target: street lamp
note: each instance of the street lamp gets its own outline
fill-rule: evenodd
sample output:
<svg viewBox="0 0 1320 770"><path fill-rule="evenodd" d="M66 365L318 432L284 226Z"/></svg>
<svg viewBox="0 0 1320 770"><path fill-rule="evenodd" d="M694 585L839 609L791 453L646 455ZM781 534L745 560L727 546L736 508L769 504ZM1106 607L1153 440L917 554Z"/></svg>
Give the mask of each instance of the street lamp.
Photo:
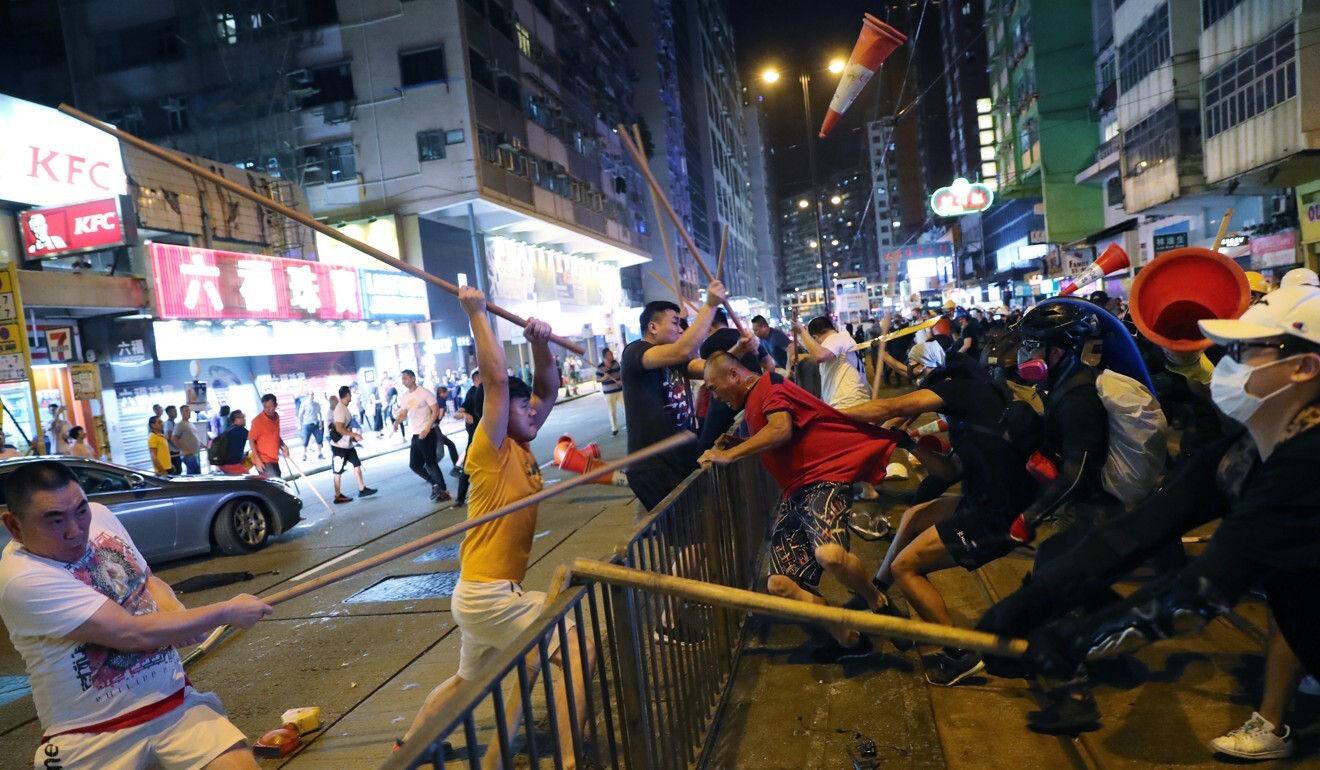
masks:
<svg viewBox="0 0 1320 770"><path fill-rule="evenodd" d="M831 197L830 202L835 205L839 205L842 201L842 197L836 194Z"/></svg>
<svg viewBox="0 0 1320 770"><path fill-rule="evenodd" d="M810 72L804 70L799 75L803 96L804 118L812 194L815 210L817 242L824 244L822 206L817 173L815 150L816 133L812 127L810 92ZM830 300L830 288L831 282L828 267L821 267L821 276L823 315L828 317L831 311ZM762 80L768 84L775 84L780 78L780 73L771 67L762 72ZM833 59L828 66L830 73L839 74L845 69L845 62L840 59ZM826 264L823 245L821 247L821 265ZM798 203L799 208L806 208L807 201L801 199ZM816 248L818 243L814 242L812 248Z"/></svg>

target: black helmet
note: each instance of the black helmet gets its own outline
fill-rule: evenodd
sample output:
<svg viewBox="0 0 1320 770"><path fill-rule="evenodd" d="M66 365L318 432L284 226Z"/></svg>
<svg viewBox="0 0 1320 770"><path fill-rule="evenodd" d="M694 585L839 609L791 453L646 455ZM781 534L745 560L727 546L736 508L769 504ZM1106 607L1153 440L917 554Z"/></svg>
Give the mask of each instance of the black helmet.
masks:
<svg viewBox="0 0 1320 770"><path fill-rule="evenodd" d="M1053 346L1079 352L1082 346L1095 332L1095 323L1093 315L1073 305L1062 303L1040 305L1031 310L1021 320L1017 328L1024 338L1038 340Z"/></svg>

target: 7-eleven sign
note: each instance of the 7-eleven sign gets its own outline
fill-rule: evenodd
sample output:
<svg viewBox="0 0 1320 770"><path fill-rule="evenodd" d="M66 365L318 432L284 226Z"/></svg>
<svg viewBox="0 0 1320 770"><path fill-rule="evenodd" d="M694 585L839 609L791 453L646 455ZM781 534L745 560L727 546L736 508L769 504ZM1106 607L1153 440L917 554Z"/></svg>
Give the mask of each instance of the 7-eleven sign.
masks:
<svg viewBox="0 0 1320 770"><path fill-rule="evenodd" d="M65 362L73 360L73 331L71 327L58 327L45 330L46 345L50 362Z"/></svg>

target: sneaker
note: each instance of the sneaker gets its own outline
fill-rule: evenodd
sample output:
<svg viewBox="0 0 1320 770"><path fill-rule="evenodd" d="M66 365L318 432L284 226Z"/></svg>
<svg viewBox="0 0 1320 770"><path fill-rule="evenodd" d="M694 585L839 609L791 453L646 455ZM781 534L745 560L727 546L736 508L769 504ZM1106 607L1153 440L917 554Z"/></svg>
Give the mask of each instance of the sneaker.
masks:
<svg viewBox="0 0 1320 770"><path fill-rule="evenodd" d="M441 488L437 485L433 485L431 494L429 499L433 502L437 501L441 492Z"/></svg>
<svg viewBox="0 0 1320 770"><path fill-rule="evenodd" d="M1252 717L1243 725L1210 742L1215 751L1235 757L1253 760L1284 758L1291 756L1293 751L1290 727L1284 726L1283 736L1275 734L1275 726L1263 718L1259 713L1253 712Z"/></svg>
<svg viewBox="0 0 1320 770"><path fill-rule="evenodd" d="M363 497L370 496L376 494L378 490L374 488L369 487L365 487L359 491L359 497Z"/></svg>
<svg viewBox="0 0 1320 770"><path fill-rule="evenodd" d="M947 651L939 654L935 660L935 667L926 671L926 679L930 684L940 686L952 686L966 678L974 675L984 670L985 666L980 654L973 651L966 651L959 655L952 655Z"/></svg>
<svg viewBox="0 0 1320 770"><path fill-rule="evenodd" d="M340 504L350 502L354 499L343 494L339 494L335 496L333 503Z"/></svg>
<svg viewBox="0 0 1320 770"><path fill-rule="evenodd" d="M612 434L613 436L617 436L618 434L618 429L613 429Z"/></svg>
<svg viewBox="0 0 1320 770"><path fill-rule="evenodd" d="M1074 733L1087 729L1098 729L1101 716L1093 696L1088 690L1065 689L1047 694L1048 703L1043 709L1027 713L1028 729L1045 734L1065 734Z"/></svg>
<svg viewBox="0 0 1320 770"><path fill-rule="evenodd" d="M437 502L444 502L452 500L452 497L448 491L442 489L437 494L432 496L432 501Z"/></svg>
<svg viewBox="0 0 1320 770"><path fill-rule="evenodd" d="M1320 696L1320 683L1313 675L1307 674L1301 681L1298 687L1298 692L1312 696Z"/></svg>
<svg viewBox="0 0 1320 770"><path fill-rule="evenodd" d="M866 634L859 634L859 642L849 648L832 639L826 644L811 651L811 657L814 662L820 664L834 664L849 659L863 658L872 654L874 650L874 644Z"/></svg>

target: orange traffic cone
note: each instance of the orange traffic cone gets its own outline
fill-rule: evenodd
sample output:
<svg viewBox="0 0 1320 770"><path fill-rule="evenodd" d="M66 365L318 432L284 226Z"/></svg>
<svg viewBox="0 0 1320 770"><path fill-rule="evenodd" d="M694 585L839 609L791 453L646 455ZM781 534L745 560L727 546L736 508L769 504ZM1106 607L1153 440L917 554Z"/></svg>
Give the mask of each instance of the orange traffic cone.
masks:
<svg viewBox="0 0 1320 770"><path fill-rule="evenodd" d="M598 442L592 442L580 448L582 452L589 457L600 459L601 457L601 451Z"/></svg>
<svg viewBox="0 0 1320 770"><path fill-rule="evenodd" d="M925 424L914 430L909 431L909 435L914 439L919 439L920 437L948 431L949 427L948 423L942 419L939 419Z"/></svg>
<svg viewBox="0 0 1320 770"><path fill-rule="evenodd" d="M563 470L575 473L581 474L607 464L590 456L575 446L568 445L558 463L559 467ZM613 474L601 476L595 479L591 483L606 485L617 485Z"/></svg>
<svg viewBox="0 0 1320 770"><path fill-rule="evenodd" d="M824 139L857 97L882 63L900 45L906 41L907 37L870 14L866 14L861 32L842 75L819 133L819 137Z"/></svg>
<svg viewBox="0 0 1320 770"><path fill-rule="evenodd" d="M1109 245L1097 260L1088 267L1084 272L1062 289L1061 296L1069 296L1076 292L1080 287L1088 285L1111 273L1130 267L1130 260L1126 252L1115 243Z"/></svg>
<svg viewBox="0 0 1320 770"><path fill-rule="evenodd" d="M930 434L917 438L917 446L928 451L937 452L943 454L948 454L952 448L948 442L936 435Z"/></svg>
<svg viewBox="0 0 1320 770"><path fill-rule="evenodd" d="M562 435L557 441L553 454L554 462L557 465L562 465L563 459L567 451L571 448L575 447L575 442L569 435Z"/></svg>

